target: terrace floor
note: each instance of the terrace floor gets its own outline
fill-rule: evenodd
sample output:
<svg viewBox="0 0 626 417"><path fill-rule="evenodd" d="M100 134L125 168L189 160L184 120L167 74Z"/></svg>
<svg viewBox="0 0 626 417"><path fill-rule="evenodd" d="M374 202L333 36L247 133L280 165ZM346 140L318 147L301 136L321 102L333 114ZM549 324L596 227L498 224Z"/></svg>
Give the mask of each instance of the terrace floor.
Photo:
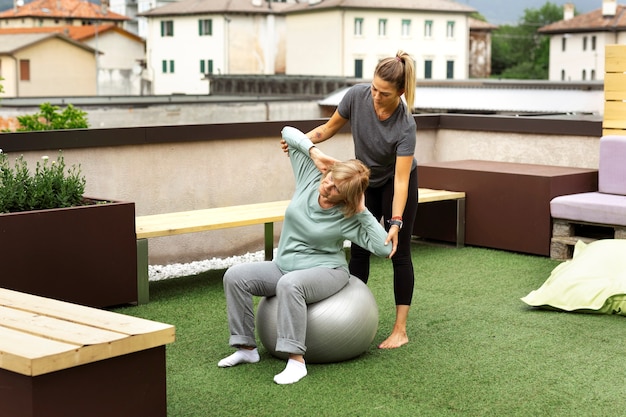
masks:
<svg viewBox="0 0 626 417"><path fill-rule="evenodd" d="M225 304L221 280L224 270L212 270L193 276L151 282L151 303L142 306L120 308L120 312L176 325L177 341L167 347L168 416L527 416L538 415L561 416L599 416L626 408L621 372L625 357L622 340L624 322L621 316L567 313L530 308L519 299L541 285L560 262L543 257L475 247L456 248L415 242L413 253L416 283L408 330L411 343L398 349L382 351L375 346L384 339L393 324L394 312L390 260L373 258L369 286L376 297L379 309L379 329L371 348L362 356L342 363L308 366L308 376L293 386L279 386L273 383L272 377L284 368L284 362L271 356L260 346L261 362L224 369L217 367L217 361L232 352L229 346Z"/></svg>

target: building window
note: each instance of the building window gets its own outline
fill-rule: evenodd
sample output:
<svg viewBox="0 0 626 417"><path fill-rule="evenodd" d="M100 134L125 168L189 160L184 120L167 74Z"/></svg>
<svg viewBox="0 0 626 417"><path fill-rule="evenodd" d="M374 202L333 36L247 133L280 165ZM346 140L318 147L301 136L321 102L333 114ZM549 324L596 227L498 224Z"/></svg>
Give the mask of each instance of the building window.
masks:
<svg viewBox="0 0 626 417"><path fill-rule="evenodd" d="M354 64L354 73L355 78L363 78L363 60L361 59L355 59Z"/></svg>
<svg viewBox="0 0 626 417"><path fill-rule="evenodd" d="M403 19L402 22L401 32L401 36L405 37L409 37L410 36L411 20L405 19Z"/></svg>
<svg viewBox="0 0 626 417"><path fill-rule="evenodd" d="M566 44L567 38L563 37L562 40L562 51L564 52L566 49Z"/></svg>
<svg viewBox="0 0 626 417"><path fill-rule="evenodd" d="M432 79L432 60L425 60L424 65L424 78L427 79Z"/></svg>
<svg viewBox="0 0 626 417"><path fill-rule="evenodd" d="M174 73L174 61L172 60L162 60L162 72L165 73Z"/></svg>
<svg viewBox="0 0 626 417"><path fill-rule="evenodd" d="M354 35L357 36L362 36L363 34L363 18L355 18L354 23Z"/></svg>
<svg viewBox="0 0 626 417"><path fill-rule="evenodd" d="M453 21L449 21L447 22L446 31L446 37L449 38L454 38L454 30L455 22Z"/></svg>
<svg viewBox="0 0 626 417"><path fill-rule="evenodd" d="M587 37L585 37L587 36L583 37L583 41L582 50L585 51L587 50Z"/></svg>
<svg viewBox="0 0 626 417"><path fill-rule="evenodd" d="M174 36L174 31L173 26L174 28L174 22L170 20L168 21L161 21L161 36L164 37L170 37Z"/></svg>
<svg viewBox="0 0 626 417"><path fill-rule="evenodd" d="M561 81L565 81L565 70L561 70Z"/></svg>
<svg viewBox="0 0 626 417"><path fill-rule="evenodd" d="M198 21L199 25L199 36L211 36L212 34L212 19L202 19Z"/></svg>
<svg viewBox="0 0 626 417"><path fill-rule="evenodd" d="M591 80L594 81L596 80L596 74L595 70L591 70Z"/></svg>
<svg viewBox="0 0 626 417"><path fill-rule="evenodd" d="M213 74L213 60L200 60L200 73L203 74Z"/></svg>
<svg viewBox="0 0 626 417"><path fill-rule="evenodd" d="M427 20L425 21L424 30L424 37L427 38L432 38L433 22L432 20Z"/></svg>
<svg viewBox="0 0 626 417"><path fill-rule="evenodd" d="M582 81L585 81L586 79L586 71L584 68L582 71Z"/></svg>
<svg viewBox="0 0 626 417"><path fill-rule="evenodd" d="M378 35L381 36L386 36L387 20L388 19L379 19L378 30Z"/></svg>
<svg viewBox="0 0 626 417"><path fill-rule="evenodd" d="M596 36L592 36L591 41L591 50L594 51L596 50Z"/></svg>
<svg viewBox="0 0 626 417"><path fill-rule="evenodd" d="M30 76L30 60L21 60L19 61L20 71L20 81L30 81L31 77Z"/></svg>
<svg viewBox="0 0 626 417"><path fill-rule="evenodd" d="M454 61L449 60L446 64L446 78L449 79L453 79L454 77Z"/></svg>

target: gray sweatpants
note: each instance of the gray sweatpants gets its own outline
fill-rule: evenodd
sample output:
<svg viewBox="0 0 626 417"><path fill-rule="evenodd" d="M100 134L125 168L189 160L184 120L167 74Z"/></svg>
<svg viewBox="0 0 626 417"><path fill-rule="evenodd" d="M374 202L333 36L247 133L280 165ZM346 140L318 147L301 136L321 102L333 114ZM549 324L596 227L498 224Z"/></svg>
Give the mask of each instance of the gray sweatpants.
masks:
<svg viewBox="0 0 626 417"><path fill-rule="evenodd" d="M277 340L276 351L285 352L292 354L304 354L306 350L305 342L307 317L307 304L316 302L335 294L349 282L349 272L341 268L335 269L320 267L283 273L273 261L251 263L234 265L227 270L223 278L230 334L229 344L234 347L243 346L256 346L253 296L277 296Z"/></svg>

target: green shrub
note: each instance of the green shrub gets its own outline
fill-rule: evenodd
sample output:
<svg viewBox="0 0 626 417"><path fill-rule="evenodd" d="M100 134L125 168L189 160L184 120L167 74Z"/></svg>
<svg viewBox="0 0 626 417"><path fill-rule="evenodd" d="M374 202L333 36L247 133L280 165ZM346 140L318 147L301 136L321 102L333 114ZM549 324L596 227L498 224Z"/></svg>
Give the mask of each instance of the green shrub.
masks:
<svg viewBox="0 0 626 417"><path fill-rule="evenodd" d="M16 212L32 210L49 209L75 206L83 204L83 197L86 181L80 170L80 166L73 166L67 169L61 151L56 161L50 161L47 156L42 157L42 162L38 162L34 174L29 171L27 164L22 154L16 159L15 164L11 166L8 156L0 150L0 213Z"/></svg>
<svg viewBox="0 0 626 417"><path fill-rule="evenodd" d="M61 112L59 106L54 106L49 103L44 103L40 105L40 112L31 115L17 116L20 126L16 131L37 131L50 130L73 129L88 128L89 124L86 118L87 113L77 108L70 104Z"/></svg>

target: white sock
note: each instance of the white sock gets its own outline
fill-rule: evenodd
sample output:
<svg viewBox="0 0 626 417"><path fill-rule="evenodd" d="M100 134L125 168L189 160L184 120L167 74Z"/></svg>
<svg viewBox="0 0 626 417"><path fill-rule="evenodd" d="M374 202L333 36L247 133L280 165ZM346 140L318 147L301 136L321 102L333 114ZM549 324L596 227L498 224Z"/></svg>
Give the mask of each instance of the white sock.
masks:
<svg viewBox="0 0 626 417"><path fill-rule="evenodd" d="M307 375L306 364L292 359L289 359L285 368L281 373L275 375L274 380L277 384L292 384L300 380Z"/></svg>
<svg viewBox="0 0 626 417"><path fill-rule="evenodd" d="M234 353L218 362L218 367L231 367L243 363L255 363L259 361L260 357L257 348L251 349L253 350L240 348Z"/></svg>

